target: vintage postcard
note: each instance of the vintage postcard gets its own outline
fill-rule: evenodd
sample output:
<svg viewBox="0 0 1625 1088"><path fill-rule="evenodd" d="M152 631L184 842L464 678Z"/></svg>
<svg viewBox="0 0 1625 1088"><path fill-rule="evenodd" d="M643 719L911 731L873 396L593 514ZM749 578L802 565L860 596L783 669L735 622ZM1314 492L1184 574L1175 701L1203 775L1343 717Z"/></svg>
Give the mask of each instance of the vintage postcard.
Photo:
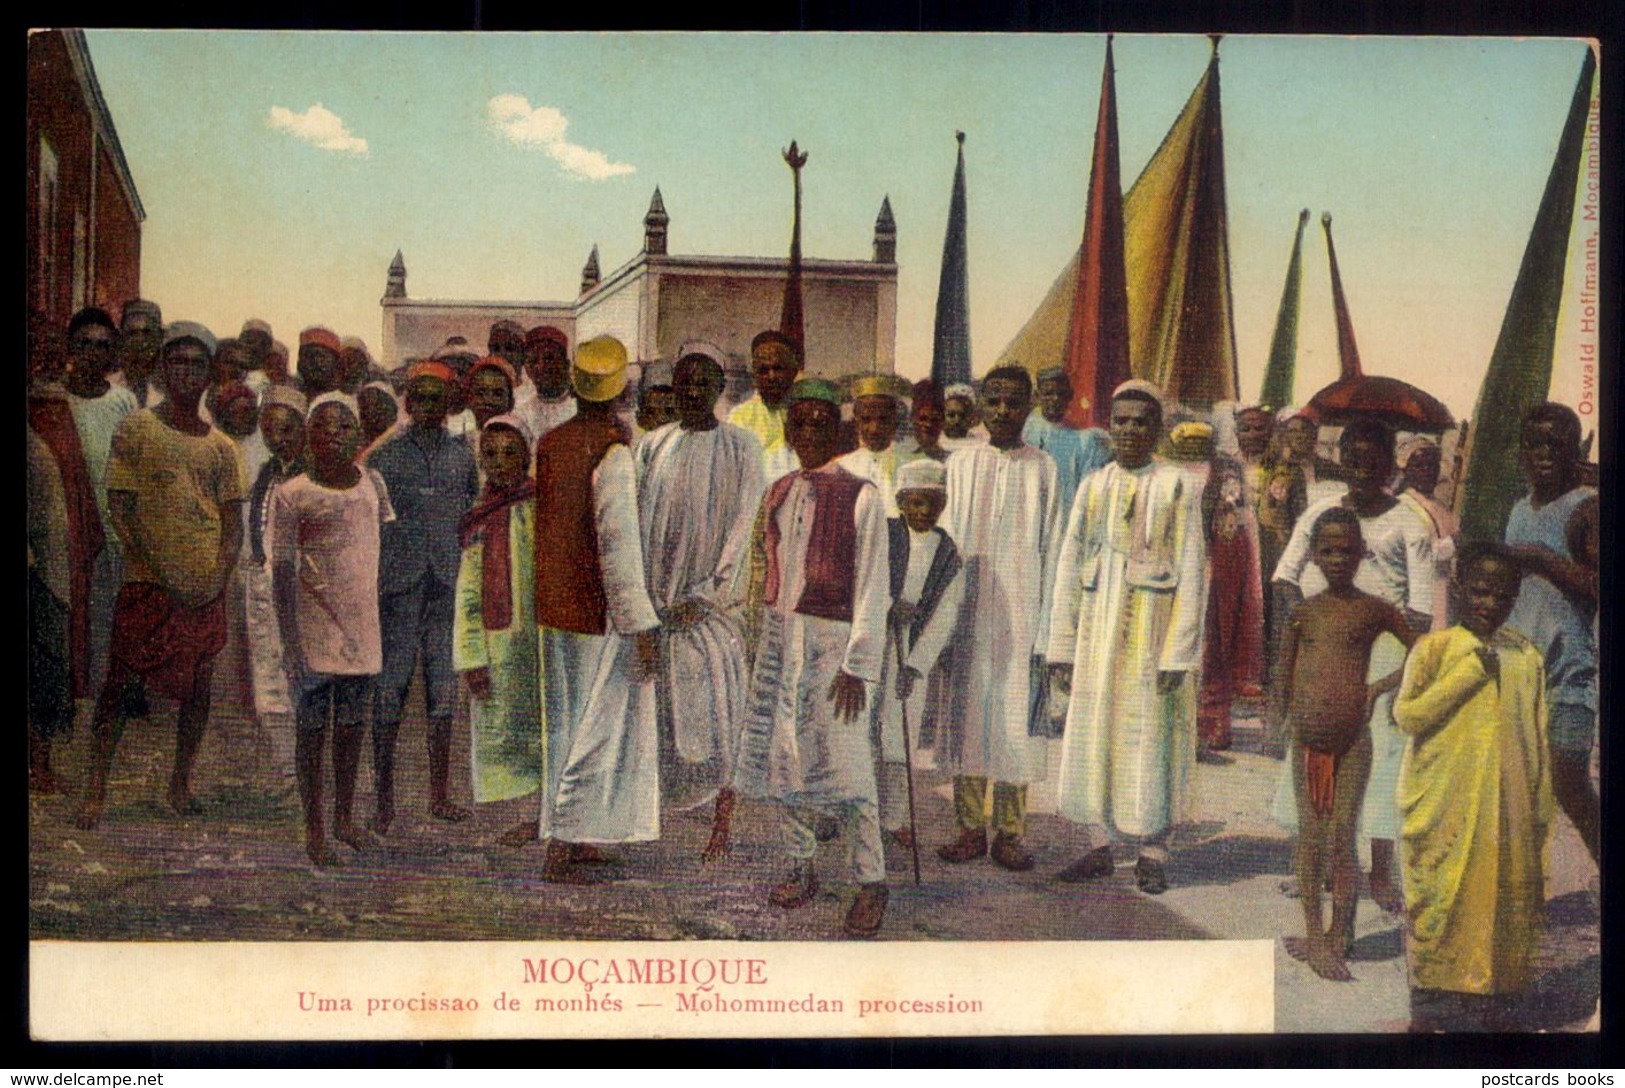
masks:
<svg viewBox="0 0 1625 1088"><path fill-rule="evenodd" d="M1597 735L1599 50L1588 40L1101 35L491 34L48 31L28 37L29 1004L37 1040L790 1037L1597 1030L1600 1016Z"/></svg>

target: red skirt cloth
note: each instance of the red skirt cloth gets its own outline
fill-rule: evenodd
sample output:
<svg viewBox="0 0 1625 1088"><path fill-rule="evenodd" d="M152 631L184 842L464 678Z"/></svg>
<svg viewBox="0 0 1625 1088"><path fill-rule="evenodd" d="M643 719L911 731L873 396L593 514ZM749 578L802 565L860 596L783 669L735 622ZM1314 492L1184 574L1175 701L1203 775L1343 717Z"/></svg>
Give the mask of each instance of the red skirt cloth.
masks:
<svg viewBox="0 0 1625 1088"><path fill-rule="evenodd" d="M142 677L145 682L163 696L183 702L191 700L198 666L216 656L226 644L227 618L225 594L198 608L185 608L168 592L154 583L134 582L123 585L115 603L111 639L111 655L115 661Z"/></svg>

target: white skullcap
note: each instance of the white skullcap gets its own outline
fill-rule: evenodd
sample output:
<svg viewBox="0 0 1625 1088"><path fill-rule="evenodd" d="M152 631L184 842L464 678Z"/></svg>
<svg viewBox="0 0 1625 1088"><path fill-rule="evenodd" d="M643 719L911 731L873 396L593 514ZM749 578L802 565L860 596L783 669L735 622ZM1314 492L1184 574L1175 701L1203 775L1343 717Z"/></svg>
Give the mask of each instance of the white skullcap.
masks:
<svg viewBox="0 0 1625 1088"><path fill-rule="evenodd" d="M925 490L946 492L946 470L942 464L928 457L923 457L905 464L897 470L895 487L897 492L908 490Z"/></svg>
<svg viewBox="0 0 1625 1088"><path fill-rule="evenodd" d="M1154 383L1140 379L1131 379L1122 383L1115 388L1112 395L1113 401L1129 393L1141 394L1150 398L1162 407L1164 403L1163 393Z"/></svg>
<svg viewBox="0 0 1625 1088"><path fill-rule="evenodd" d="M359 410L358 405L354 397L341 391L333 390L321 394L311 401L309 408L308 416L313 417L317 409L325 403L335 402L346 406L353 415L359 418Z"/></svg>

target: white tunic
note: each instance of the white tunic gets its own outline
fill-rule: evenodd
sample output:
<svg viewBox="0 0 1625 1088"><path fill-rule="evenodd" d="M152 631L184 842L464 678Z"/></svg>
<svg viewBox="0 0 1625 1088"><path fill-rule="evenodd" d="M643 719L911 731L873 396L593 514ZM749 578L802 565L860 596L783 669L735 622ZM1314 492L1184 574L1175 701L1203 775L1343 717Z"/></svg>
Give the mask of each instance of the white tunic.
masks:
<svg viewBox="0 0 1625 1088"><path fill-rule="evenodd" d="M888 538L883 507L872 485L862 487L854 507L855 559L852 623L799 614L793 610L805 588L805 568L813 524L813 488L803 477L793 483L778 510L780 587L774 606L764 608L736 780L740 792L797 805L877 800L868 700L874 699L886 642L889 590ZM856 721L837 720L830 691L838 671L865 681L866 708ZM815 472L840 471L833 462Z"/></svg>
<svg viewBox="0 0 1625 1088"><path fill-rule="evenodd" d="M684 630L667 628L657 689L661 727L662 791L666 805L682 808L704 803L732 779L738 730L743 715L748 675L740 608L743 587L738 572L747 564L750 535L762 490L761 446L750 432L726 423L704 431L686 430L675 422L649 432L632 449L640 480L638 501L648 591L663 618L677 603L696 602L705 605L705 618Z"/></svg>
<svg viewBox="0 0 1625 1088"><path fill-rule="evenodd" d="M1007 451L988 445L971 445L953 452L946 463L948 501L943 521L963 560L964 601L949 670L947 715L937 745L938 761L961 775L986 775L1013 784L1028 783L1043 758L1042 741L1029 735L1029 722L1042 673L1035 675L1033 656L1042 654L1049 640L1050 601L1060 528L1058 469L1048 453L1023 445Z"/></svg>
<svg viewBox="0 0 1625 1088"><path fill-rule="evenodd" d="M930 618L926 622L912 647L908 647L906 626L901 636L894 628L887 649L877 703L882 761L899 764L905 761L903 718L905 708L896 691L898 639L903 639L904 665L918 673L907 703L908 740L917 751L920 746L920 728L925 707L928 677L957 627L963 596L964 581L961 570L947 583ZM908 564L897 603L914 606L920 601L928 574L941 542L937 532L916 533L910 528Z"/></svg>
<svg viewBox="0 0 1625 1088"><path fill-rule="evenodd" d="M636 472L630 452L625 445L613 445L592 473L593 508L610 633L603 637L560 779L547 830L553 836L568 842L613 843L651 840L659 837L658 745L654 686L652 681L632 682L636 644L631 635L657 628L659 621L646 589L636 497Z"/></svg>
<svg viewBox="0 0 1625 1088"><path fill-rule="evenodd" d="M1200 667L1207 596L1206 558L1199 490L1190 474L1172 465L1157 460L1135 470L1111 462L1085 478L1077 494L1060 551L1048 654L1050 662L1072 664L1073 676L1061 758L1059 812L1068 819L1134 837L1158 835L1180 820L1194 748L1193 673ZM1185 672L1185 680L1172 693L1158 691L1158 672Z"/></svg>
<svg viewBox="0 0 1625 1088"><path fill-rule="evenodd" d="M895 478L901 459L895 444L878 453L862 446L838 458L838 463L850 473L875 483L889 519L899 516L895 493L896 489Z"/></svg>

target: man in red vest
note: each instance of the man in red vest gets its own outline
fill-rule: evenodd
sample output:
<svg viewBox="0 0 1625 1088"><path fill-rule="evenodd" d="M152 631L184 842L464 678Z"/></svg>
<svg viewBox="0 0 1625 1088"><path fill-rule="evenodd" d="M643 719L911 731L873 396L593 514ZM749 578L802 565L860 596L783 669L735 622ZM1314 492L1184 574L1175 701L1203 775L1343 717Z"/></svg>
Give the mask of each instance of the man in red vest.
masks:
<svg viewBox="0 0 1625 1088"><path fill-rule="evenodd" d="M578 866L608 860L592 843L627 840L626 836L602 832L600 825L615 822L615 814L593 810L593 800L611 808L630 791L606 787L573 805L565 814L571 838L562 841L552 836L563 771L571 764L577 731L594 689L603 686L606 670L624 665L638 682L651 681L659 658L659 620L646 589L636 503L636 475L625 429L615 414L615 402L627 383L625 347L611 337L601 337L580 345L570 374L578 412L538 441L535 464L537 503L535 575L536 622L541 629L544 678L545 768L539 823L534 832L523 824L504 837L511 845L538 836L549 839L544 879L577 884L589 880ZM630 654L618 653L622 643L630 645ZM654 737L652 716L647 735Z"/></svg>
<svg viewBox="0 0 1625 1088"><path fill-rule="evenodd" d="M881 929L888 897L874 769L874 743L865 711L881 676L890 600L888 533L885 506L874 485L835 463L840 437L840 397L833 384L817 378L796 382L787 399L786 438L801 468L771 484L757 519L750 601L760 602L751 688L736 775L737 790L781 804L791 869L787 880L773 889L769 901L785 910L800 908L816 895L818 885L813 866L818 818L833 815L844 823L860 890L846 917L843 931L850 937L872 937Z"/></svg>

